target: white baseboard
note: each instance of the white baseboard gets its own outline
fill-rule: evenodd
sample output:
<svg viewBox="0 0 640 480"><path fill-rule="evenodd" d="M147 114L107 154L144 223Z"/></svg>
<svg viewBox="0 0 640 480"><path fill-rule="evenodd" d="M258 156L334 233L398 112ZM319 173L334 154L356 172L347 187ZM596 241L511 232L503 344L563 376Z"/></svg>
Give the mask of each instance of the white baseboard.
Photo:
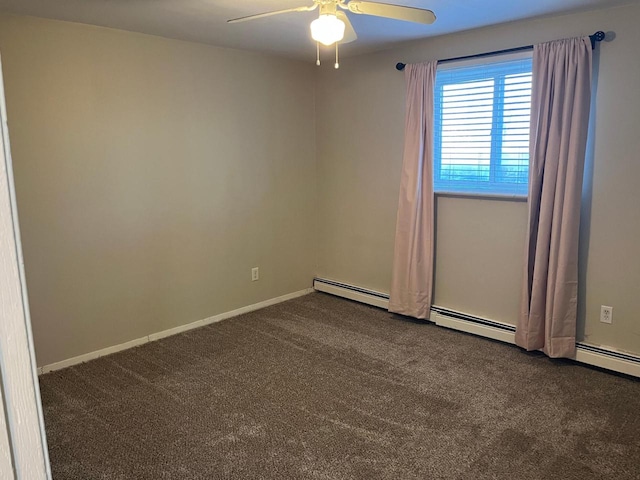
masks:
<svg viewBox="0 0 640 480"><path fill-rule="evenodd" d="M85 354L43 366L38 368L38 375L65 368L114 353L141 345L149 341L148 335L144 337L139 338L120 344L112 346Z"/></svg>
<svg viewBox="0 0 640 480"><path fill-rule="evenodd" d="M120 344L112 346L41 367L38 368L39 375L68 367L124 350L180 333L214 323L273 305L312 293L315 289L309 288L267 300L226 312L181 326L155 333Z"/></svg>
<svg viewBox="0 0 640 480"><path fill-rule="evenodd" d="M444 309L440 307L433 307L430 313L430 320L440 326L500 341L511 344L515 344L515 327L504 323ZM594 345L583 343L578 343L574 360L578 362L633 376L640 377L640 356L618 351L611 347ZM388 295L358 287L331 280L317 278L313 281L315 290L332 294L388 310Z"/></svg>

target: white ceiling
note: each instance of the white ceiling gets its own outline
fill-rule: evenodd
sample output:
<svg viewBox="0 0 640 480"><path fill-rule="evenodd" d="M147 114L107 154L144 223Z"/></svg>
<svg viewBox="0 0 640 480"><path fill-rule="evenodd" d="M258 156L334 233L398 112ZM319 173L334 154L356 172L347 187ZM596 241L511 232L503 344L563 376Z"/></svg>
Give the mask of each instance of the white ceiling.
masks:
<svg viewBox="0 0 640 480"><path fill-rule="evenodd" d="M233 25L226 24L227 19L258 13L312 4L312 0L0 0L0 11L78 22L222 46L274 53L294 58L314 60L315 56L314 44L310 38L308 25L317 16L317 12L291 13ZM633 3L638 0L382 0L386 3L432 9L438 18L433 25L423 25L362 15L348 14L359 37L357 41L343 47L343 54L359 54L385 48L394 42L427 37L521 19Z"/></svg>

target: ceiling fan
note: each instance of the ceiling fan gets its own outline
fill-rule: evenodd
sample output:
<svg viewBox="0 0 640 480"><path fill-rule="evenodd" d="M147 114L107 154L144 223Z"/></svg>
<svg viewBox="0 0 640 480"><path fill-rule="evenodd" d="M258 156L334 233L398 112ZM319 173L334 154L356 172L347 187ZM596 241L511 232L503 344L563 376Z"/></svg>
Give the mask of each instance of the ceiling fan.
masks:
<svg viewBox="0 0 640 480"><path fill-rule="evenodd" d="M291 12L308 12L319 9L319 17L310 23L311 36L317 43L317 55L316 64L320 66L320 43L329 46L335 44L336 48L336 56L335 69L339 68L338 57L338 44L350 43L358 38L344 10L356 14L361 14L425 24L431 24L437 19L432 11L425 9L358 0L313 0L313 5L297 7L236 18L227 21L227 23L238 23Z"/></svg>

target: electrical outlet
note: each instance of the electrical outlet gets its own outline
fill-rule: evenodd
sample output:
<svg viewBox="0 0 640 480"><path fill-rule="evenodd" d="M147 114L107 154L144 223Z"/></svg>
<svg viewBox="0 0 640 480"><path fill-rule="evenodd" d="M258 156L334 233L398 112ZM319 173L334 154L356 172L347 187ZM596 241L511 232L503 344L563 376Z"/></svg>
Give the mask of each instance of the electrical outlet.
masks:
<svg viewBox="0 0 640 480"><path fill-rule="evenodd" d="M603 323L612 324L612 321L613 307L609 306L606 306L602 305L601 308L600 321Z"/></svg>
<svg viewBox="0 0 640 480"><path fill-rule="evenodd" d="M251 269L251 279L252 281L256 281L259 280L259 268L257 267L255 267Z"/></svg>

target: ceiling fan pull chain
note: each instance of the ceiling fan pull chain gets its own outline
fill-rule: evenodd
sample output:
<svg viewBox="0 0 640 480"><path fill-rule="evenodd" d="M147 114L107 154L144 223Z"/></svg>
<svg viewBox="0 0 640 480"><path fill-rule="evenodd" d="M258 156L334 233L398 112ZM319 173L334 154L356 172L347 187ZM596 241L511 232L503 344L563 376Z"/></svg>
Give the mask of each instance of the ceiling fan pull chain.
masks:
<svg viewBox="0 0 640 480"><path fill-rule="evenodd" d="M334 64L335 69L338 69L339 67L338 50L338 42L335 43L336 49L336 53L335 66Z"/></svg>
<svg viewBox="0 0 640 480"><path fill-rule="evenodd" d="M315 42L317 43L317 54L316 65L319 66L320 66L321 62L320 61L320 46L319 42Z"/></svg>

